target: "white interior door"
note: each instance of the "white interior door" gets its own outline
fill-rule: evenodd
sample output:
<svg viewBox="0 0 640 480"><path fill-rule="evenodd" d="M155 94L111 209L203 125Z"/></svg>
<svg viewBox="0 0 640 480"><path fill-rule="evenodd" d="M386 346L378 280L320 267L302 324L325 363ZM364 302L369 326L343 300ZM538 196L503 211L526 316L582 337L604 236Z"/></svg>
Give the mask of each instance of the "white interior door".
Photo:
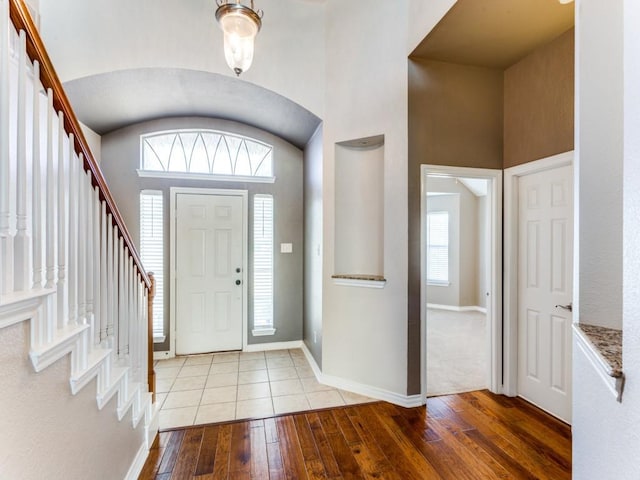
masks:
<svg viewBox="0 0 640 480"><path fill-rule="evenodd" d="M175 261L176 297L176 354L190 354L216 351L237 350L242 348L243 290L243 197L207 194L193 194L177 193L176 198Z"/></svg>
<svg viewBox="0 0 640 480"><path fill-rule="evenodd" d="M571 335L572 313L567 307L572 302L573 248L573 174L571 166L564 166L519 177L518 200L519 217L518 224L518 394L524 398L563 420L570 423L571 417Z"/></svg>

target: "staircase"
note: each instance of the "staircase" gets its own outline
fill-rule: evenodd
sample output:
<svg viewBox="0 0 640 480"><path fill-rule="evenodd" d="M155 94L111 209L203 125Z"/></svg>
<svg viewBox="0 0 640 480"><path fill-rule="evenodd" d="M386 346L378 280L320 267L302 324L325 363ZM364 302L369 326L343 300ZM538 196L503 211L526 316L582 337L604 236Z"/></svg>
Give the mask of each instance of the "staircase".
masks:
<svg viewBox="0 0 640 480"><path fill-rule="evenodd" d="M144 271L139 256L86 141L23 0L0 0L0 337L24 321L29 325L27 354L32 368L30 379L69 355L68 389L72 397L95 383L95 409L119 422L127 420L135 431L144 430L138 452L132 451L126 478L136 478L157 431L157 417L154 413L153 387L154 383L149 324L153 294L153 277ZM16 471L23 478L29 478L29 465L13 465L11 447L0 442L0 478L12 478ZM69 478L69 472L57 472L55 458L48 471L48 478ZM90 472L86 478L118 478L114 472ZM95 416L78 404L78 415ZM115 405L115 415L106 411L106 405ZM6 365L0 365L3 379Z"/></svg>

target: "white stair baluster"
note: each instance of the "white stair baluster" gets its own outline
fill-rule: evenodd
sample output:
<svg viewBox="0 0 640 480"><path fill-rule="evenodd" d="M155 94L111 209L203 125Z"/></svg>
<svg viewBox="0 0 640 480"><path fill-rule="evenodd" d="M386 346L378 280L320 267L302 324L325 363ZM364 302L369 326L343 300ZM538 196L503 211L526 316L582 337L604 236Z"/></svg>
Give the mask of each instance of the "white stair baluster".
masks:
<svg viewBox="0 0 640 480"><path fill-rule="evenodd" d="M123 327L124 322L126 322L126 310L125 293L126 277L125 273L126 264L124 256L124 245L123 238L119 236L118 241L118 290L117 288L118 294L118 333L117 337L118 341L118 357L120 358L124 356L124 337L125 330Z"/></svg>
<svg viewBox="0 0 640 480"><path fill-rule="evenodd" d="M91 256L89 258L93 265L93 309L95 321L95 335L94 344L99 345L101 341L101 332L102 318L101 313L102 305L101 288L100 284L101 280L101 265L102 259L100 226L101 228L101 204L99 196L99 190L96 188L92 188L93 221L92 244L93 248Z"/></svg>
<svg viewBox="0 0 640 480"><path fill-rule="evenodd" d="M123 280L122 291L123 295L122 300L123 305L122 308L123 314L121 320L121 326L120 333L122 349L121 347L121 355L124 357L128 356L129 328L129 320L130 322L129 311L129 255L128 248L124 247L122 251L123 253L123 259L121 263L123 263Z"/></svg>
<svg viewBox="0 0 640 480"><path fill-rule="evenodd" d="M13 290L13 259L12 244L13 240L10 234L10 98L10 60L9 49L11 28L9 18L9 3L5 0L1 0L0 5L0 130L0 296L9 293Z"/></svg>
<svg viewBox="0 0 640 480"><path fill-rule="evenodd" d="M114 349L116 360L118 357L118 344L119 310L119 290L120 282L118 281L119 277L119 272L118 268L119 264L119 235L117 226L110 223L111 227L113 241L112 246L113 251L112 256L113 281L112 296L111 295L112 303L112 332L110 336L113 343L112 348Z"/></svg>
<svg viewBox="0 0 640 480"><path fill-rule="evenodd" d="M133 268L134 279L133 308L133 312L130 333L130 339L132 346L132 358L134 362L134 370L137 381L143 382L143 380L140 376L140 352L141 346L139 343L139 330L141 327L140 323L141 317L139 307L140 309L140 278L136 264Z"/></svg>
<svg viewBox="0 0 640 480"><path fill-rule="evenodd" d="M91 345L93 345L95 337L95 333L94 294L94 217L92 176L90 171L85 174L85 188L84 201L86 204L86 210L85 214L86 222L86 228L83 232L83 238L86 245L84 254L86 291L85 292L85 314L87 321L91 326ZM83 156L80 155L79 164L81 169L83 169Z"/></svg>
<svg viewBox="0 0 640 480"><path fill-rule="evenodd" d="M108 283L109 279L108 268L108 233L107 224L106 203L100 200L100 223L101 227L100 232L101 239L100 246L100 291L99 295L100 301L100 344L104 343L108 335L109 314Z"/></svg>
<svg viewBox="0 0 640 480"><path fill-rule="evenodd" d="M135 349L135 337L132 333L132 324L134 329L137 325L137 318L135 314L135 300L136 286L135 265L133 261L133 258L130 254L129 259L129 317L128 340L128 352L130 357L135 366L135 356L131 355L132 349Z"/></svg>
<svg viewBox="0 0 640 480"><path fill-rule="evenodd" d="M29 60L26 50L26 34L22 29L19 34L18 97L17 120L17 151L16 214L16 236L14 240L14 291L24 291L30 288L30 273L29 262L30 245L27 230L27 140L26 136L27 124L27 67Z"/></svg>
<svg viewBox="0 0 640 480"><path fill-rule="evenodd" d="M115 313L113 308L114 304L114 244L113 231L111 219L111 214L106 214L107 244L107 280L106 284L107 290L107 322L106 337L109 347L112 348L111 341L114 331L113 324L114 326Z"/></svg>
<svg viewBox="0 0 640 480"><path fill-rule="evenodd" d="M68 224L69 228L68 239L69 250L68 269L68 284L69 324L74 325L78 320L78 300L77 293L79 281L78 278L78 271L79 267L76 253L78 249L78 232L80 223L78 216L78 211L79 205L83 202L78 198L79 182L79 175L77 163L74 158L73 145L73 135L70 135L69 147L69 154L70 158L69 167L69 213Z"/></svg>
<svg viewBox="0 0 640 480"><path fill-rule="evenodd" d="M78 216L80 228L77 253L78 263L78 321L83 324L87 323L87 307L86 303L87 281L86 256L86 245L89 238L87 235L88 231L87 208L88 205L86 192L89 188L87 184L87 178L82 164L83 158L81 154L78 162L80 173L79 196L81 200L79 207Z"/></svg>
<svg viewBox="0 0 640 480"><path fill-rule="evenodd" d="M66 202L66 179L67 157L64 146L65 133L64 126L64 116L62 112L58 112L58 150L57 187L58 201L57 206L58 212L58 225L57 229L58 237L58 272L57 293L58 315L58 325L61 327L68 323L68 312L66 274L66 248L67 244L66 237L66 211L67 207Z"/></svg>
<svg viewBox="0 0 640 480"><path fill-rule="evenodd" d="M42 215L41 178L42 168L40 142L41 142L40 131L40 86L39 73L40 71L39 62L35 61L33 69L34 73L33 84L33 112L32 179L32 254L33 272L32 289L40 289L42 286Z"/></svg>
<svg viewBox="0 0 640 480"><path fill-rule="evenodd" d="M53 141L54 141L53 124L54 109L53 108L53 93L51 89L47 89L47 142L46 165L46 193L45 236L44 240L46 248L46 288L53 288L55 285L55 256L56 248L55 225L55 187Z"/></svg>
<svg viewBox="0 0 640 480"><path fill-rule="evenodd" d="M134 266L132 257L129 253L128 260L128 305L127 338L127 353L130 359L130 363L134 362L131 353L133 339L131 333L131 325L135 325L136 319L134 312L134 295L135 289Z"/></svg>

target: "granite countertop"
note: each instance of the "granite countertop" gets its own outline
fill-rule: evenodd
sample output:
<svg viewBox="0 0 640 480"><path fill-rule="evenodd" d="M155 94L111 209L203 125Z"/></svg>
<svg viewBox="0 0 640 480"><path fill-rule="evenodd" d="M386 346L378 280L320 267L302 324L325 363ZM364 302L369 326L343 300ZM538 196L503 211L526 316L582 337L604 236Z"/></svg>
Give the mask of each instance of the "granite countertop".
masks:
<svg viewBox="0 0 640 480"><path fill-rule="evenodd" d="M610 367L609 376L617 378L622 377L623 373L622 368L622 331L604 327L579 323L578 326L593 345L598 353Z"/></svg>
<svg viewBox="0 0 640 480"><path fill-rule="evenodd" d="M358 274L338 274L336 275L332 275L332 278L337 279L363 280L368 281L386 281L384 277L380 275Z"/></svg>

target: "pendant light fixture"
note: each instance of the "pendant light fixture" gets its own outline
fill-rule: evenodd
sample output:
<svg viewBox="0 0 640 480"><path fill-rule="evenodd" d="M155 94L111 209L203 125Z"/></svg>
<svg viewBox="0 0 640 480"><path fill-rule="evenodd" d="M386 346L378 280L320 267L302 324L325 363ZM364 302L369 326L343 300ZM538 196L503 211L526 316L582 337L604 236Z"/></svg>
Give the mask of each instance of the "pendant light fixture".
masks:
<svg viewBox="0 0 640 480"><path fill-rule="evenodd" d="M218 7L215 15L224 33L224 51L227 64L238 76L250 68L253 59L254 49L254 40L261 27L263 12L254 8L254 0L250 0L250 6L243 5L241 0L230 1L226 0L216 0Z"/></svg>

